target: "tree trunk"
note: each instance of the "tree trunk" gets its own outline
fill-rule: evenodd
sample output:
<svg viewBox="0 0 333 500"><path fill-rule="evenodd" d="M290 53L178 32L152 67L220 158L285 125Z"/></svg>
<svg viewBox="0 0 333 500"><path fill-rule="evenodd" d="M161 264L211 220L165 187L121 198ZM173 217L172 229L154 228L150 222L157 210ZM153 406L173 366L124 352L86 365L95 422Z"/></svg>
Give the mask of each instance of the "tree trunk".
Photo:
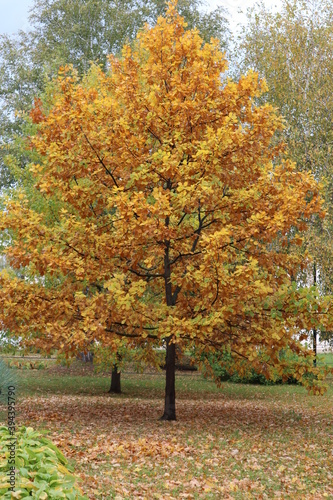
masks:
<svg viewBox="0 0 333 500"><path fill-rule="evenodd" d="M161 420L176 420L175 393L175 375L176 353L176 346L174 342L171 342L171 336L166 339L167 344L166 357L166 375L165 400L164 413L160 419ZM167 306L171 307L175 306L177 298L180 288L176 287L176 290L172 294L171 273L171 268L169 250L170 252L170 241L165 241L164 264L165 297ZM165 220L165 226L169 228L169 216L167 216ZM167 188L171 190L171 182L169 179L167 183Z"/></svg>
<svg viewBox="0 0 333 500"><path fill-rule="evenodd" d="M313 364L316 368L317 362L317 331L315 327L313 330L313 349L314 355Z"/></svg>
<svg viewBox="0 0 333 500"><path fill-rule="evenodd" d="M81 352L77 355L77 359L78 359L86 363L91 362L92 364L93 360L93 353L90 351L86 352Z"/></svg>
<svg viewBox="0 0 333 500"><path fill-rule="evenodd" d="M111 378L111 386L109 392L110 393L117 393L117 394L121 393L121 385L120 378L121 374L118 370L117 364L114 364L113 366Z"/></svg>
<svg viewBox="0 0 333 500"><path fill-rule="evenodd" d="M166 362L166 375L165 398L165 402L164 413L160 420L176 420L175 394L175 372L176 350L176 345L172 342L170 342L170 337L167 341Z"/></svg>
<svg viewBox="0 0 333 500"><path fill-rule="evenodd" d="M317 332L316 328L313 328L313 347L314 357L313 364L315 368L317 364ZM317 280L316 263L314 261L313 272L313 282L315 286L317 282Z"/></svg>

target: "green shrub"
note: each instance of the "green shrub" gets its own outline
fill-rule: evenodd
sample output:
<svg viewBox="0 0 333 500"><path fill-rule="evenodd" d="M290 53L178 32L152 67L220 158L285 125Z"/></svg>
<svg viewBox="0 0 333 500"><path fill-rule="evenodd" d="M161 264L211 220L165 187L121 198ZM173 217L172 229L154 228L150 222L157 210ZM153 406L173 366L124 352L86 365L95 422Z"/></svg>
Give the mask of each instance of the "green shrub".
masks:
<svg viewBox="0 0 333 500"><path fill-rule="evenodd" d="M279 376L275 369L273 375L275 376L271 379L267 379L263 374L256 371L247 360L242 361L243 374L240 376L235 366L235 362L231 353L224 351L226 352L205 355L200 361L204 362L203 369L204 375L208 375L209 372L212 372L214 379L221 382L228 381L236 383L266 385L287 384L299 384L298 380L287 372L284 377ZM280 356L281 359L287 359L289 362L296 361L297 357L296 355L289 352L281 351ZM208 364L210 370L206 369Z"/></svg>
<svg viewBox="0 0 333 500"><path fill-rule="evenodd" d="M28 361L23 358L19 360L18 359L14 359L6 361L7 366L11 368L22 370L36 370L45 369L47 366L46 362L35 360L30 360Z"/></svg>
<svg viewBox="0 0 333 500"><path fill-rule="evenodd" d="M16 441L15 448L15 498L33 498L41 500L53 499L84 500L88 499L82 493L64 455L60 451L50 440L31 428L21 427L15 434ZM10 471L13 466L9 462L9 451L8 447L14 437L10 435L7 427L1 426L0 431L0 499L13 499L10 481Z"/></svg>

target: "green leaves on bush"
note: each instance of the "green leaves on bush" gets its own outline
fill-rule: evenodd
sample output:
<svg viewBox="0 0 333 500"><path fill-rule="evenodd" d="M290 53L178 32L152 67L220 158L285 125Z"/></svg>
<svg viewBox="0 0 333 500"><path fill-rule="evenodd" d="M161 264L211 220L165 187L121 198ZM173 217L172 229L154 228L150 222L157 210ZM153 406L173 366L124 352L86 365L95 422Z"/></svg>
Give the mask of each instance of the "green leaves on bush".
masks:
<svg viewBox="0 0 333 500"><path fill-rule="evenodd" d="M38 432L29 427L21 427L15 434L16 441L15 450L15 493L10 491L11 485L9 481L9 473L11 465L8 462L9 452L8 445L13 442L13 438L10 434L7 427L2 426L0 429L0 498L4 499L11 499L13 498L22 499L31 497L40 500L53 499L86 500L78 486L76 477L71 473L71 469L68 464L67 460L58 448L48 439L44 437Z"/></svg>
<svg viewBox="0 0 333 500"><path fill-rule="evenodd" d="M47 365L45 362L41 361L33 361L17 360L14 359L10 361L9 360L8 365L10 368L26 370L36 370L45 369Z"/></svg>
<svg viewBox="0 0 333 500"><path fill-rule="evenodd" d="M226 351L222 353L212 354L207 355L205 360L202 359L206 365L206 371L204 367L204 373L208 374L207 363L213 376L218 382L228 381L236 383L266 385L285 384L297 384L300 382L288 372L290 370L285 370L284 376L280 376L276 369L273 378L267 379L263 374L258 372L252 367L251 363L246 360L242 361L242 366L244 374L240 375L237 370L235 362L231 354ZM287 359L289 365L297 356L289 352L280 351L280 359Z"/></svg>

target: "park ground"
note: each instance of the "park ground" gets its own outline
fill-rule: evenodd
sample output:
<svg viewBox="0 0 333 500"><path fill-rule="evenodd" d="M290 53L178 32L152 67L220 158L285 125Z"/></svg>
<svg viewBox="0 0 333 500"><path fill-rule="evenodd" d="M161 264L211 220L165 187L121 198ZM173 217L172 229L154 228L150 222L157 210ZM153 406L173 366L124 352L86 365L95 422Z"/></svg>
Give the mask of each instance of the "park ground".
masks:
<svg viewBox="0 0 333 500"><path fill-rule="evenodd" d="M291 385L265 386L224 383L221 389L198 374L177 373L177 422L162 422L157 419L162 414L164 381L163 373L147 374L123 373L122 378L123 395L108 395L109 377L93 374L87 365L77 363L69 368L50 364L42 370L19 370L17 413L17 424L29 426L45 431L66 456L81 480L81 487L89 499L272 499L333 499L333 379L329 380L329 388L325 396L310 396L303 387ZM0 407L0 422L6 421L6 410Z"/></svg>

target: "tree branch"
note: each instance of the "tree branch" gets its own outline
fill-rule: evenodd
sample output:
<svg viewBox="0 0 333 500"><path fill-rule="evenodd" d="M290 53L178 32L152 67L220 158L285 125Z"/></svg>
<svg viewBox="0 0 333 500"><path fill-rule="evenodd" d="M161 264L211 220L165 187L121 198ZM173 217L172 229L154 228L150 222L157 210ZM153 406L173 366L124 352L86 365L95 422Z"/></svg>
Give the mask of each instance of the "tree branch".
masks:
<svg viewBox="0 0 333 500"><path fill-rule="evenodd" d="M111 171L108 169L104 163L102 158L101 158L96 150L83 130L82 126L80 126L82 132L87 142L97 157L99 161L105 170L109 175L112 179L116 187L119 187L117 182Z"/></svg>

